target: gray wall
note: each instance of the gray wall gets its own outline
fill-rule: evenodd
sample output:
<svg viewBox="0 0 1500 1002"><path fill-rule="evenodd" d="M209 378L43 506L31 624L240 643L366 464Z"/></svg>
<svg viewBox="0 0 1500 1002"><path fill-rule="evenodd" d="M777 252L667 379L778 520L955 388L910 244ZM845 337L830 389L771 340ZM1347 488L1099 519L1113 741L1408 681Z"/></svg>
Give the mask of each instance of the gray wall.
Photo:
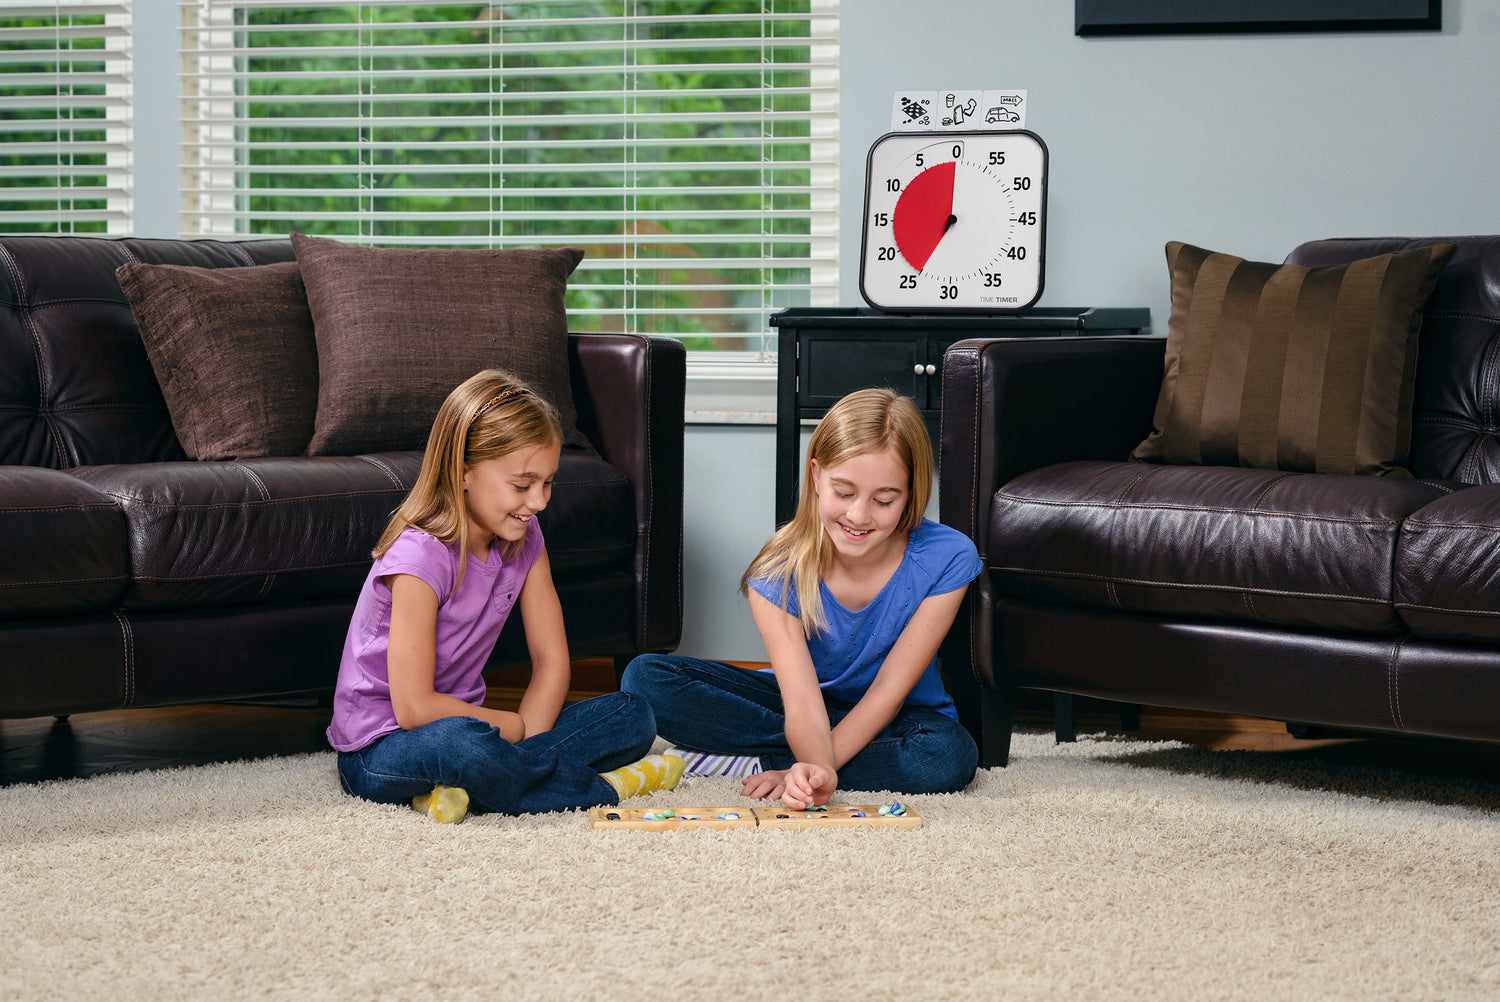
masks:
<svg viewBox="0 0 1500 1002"><path fill-rule="evenodd" d="M893 91L1022 87L1028 90L1028 126L1049 144L1050 160L1045 306L1150 306L1156 331L1164 332L1169 305L1162 244L1174 238L1260 260L1278 260L1302 240L1331 236L1500 233L1500 76L1500 0L1445 0L1442 33L1357 33L1083 39L1073 36L1073 4L1062 0L845 0L842 33L842 303L856 306L864 150L889 127ZM772 526L773 429L765 426L691 426L686 440L685 626L682 653L759 661L765 653L735 592L739 576ZM176 236L176 10L169 4L137 4L137 206L140 235Z"/></svg>

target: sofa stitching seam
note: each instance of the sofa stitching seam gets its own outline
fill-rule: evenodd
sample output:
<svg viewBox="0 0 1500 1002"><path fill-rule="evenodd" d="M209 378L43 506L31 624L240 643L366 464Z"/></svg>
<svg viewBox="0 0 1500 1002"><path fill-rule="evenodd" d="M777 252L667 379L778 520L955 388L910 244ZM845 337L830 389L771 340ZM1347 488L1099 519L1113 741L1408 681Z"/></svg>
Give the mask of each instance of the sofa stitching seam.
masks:
<svg viewBox="0 0 1500 1002"><path fill-rule="evenodd" d="M255 499L196 504L167 503L138 498L111 490L100 490L106 495L116 499L123 505L171 511L214 511L287 504L380 496L391 493L387 489L310 495L283 498Z"/></svg>
<svg viewBox="0 0 1500 1002"><path fill-rule="evenodd" d="M1002 490L996 494L1000 500L1026 505L1083 509L1092 508L1103 509L1166 510L1193 513L1209 513L1233 515L1249 515L1365 526L1388 526L1399 525L1409 517L1388 517L1354 518L1316 515L1296 512L1282 512L1260 509L1206 505L1194 506L1179 504L1154 504L1146 503L1126 504L1112 501L1095 503L1086 502L1056 501L1032 498L1007 493Z"/></svg>
<svg viewBox="0 0 1500 1002"><path fill-rule="evenodd" d="M1316 598L1374 604L1388 605L1392 604L1387 597L1369 597L1356 595L1269 588L1249 588L1237 585L1218 585L1131 578L1081 572L1040 570L1029 567L1018 567L1001 565L988 568L993 573L1006 573L1024 577L1057 578L1098 581L1146 587L1197 591L1246 592L1267 596L1284 597Z"/></svg>
<svg viewBox="0 0 1500 1002"><path fill-rule="evenodd" d="M90 502L80 502L76 504L65 504L48 506L14 507L8 506L0 509L0 516L12 514L33 514L43 512L100 511L118 511L118 507L112 503Z"/></svg>
<svg viewBox="0 0 1500 1002"><path fill-rule="evenodd" d="M1393 645L1388 660L1388 700L1394 722L1399 730L1406 731L1405 725L1401 713L1399 695L1399 654L1405 638L1398 638Z"/></svg>
<svg viewBox="0 0 1500 1002"><path fill-rule="evenodd" d="M644 557L641 562L641 594L643 598L650 595L650 567L652 555L651 540L651 527L654 523L654 484L652 480L652 429L651 424L652 408L646 407L645 412L644 444L645 466L643 473L645 490L647 514L642 535ZM650 343L642 339L644 350L644 364L647 400L652 399L651 388L653 384L652 355ZM639 642L643 647L647 636L650 616L647 601L638 601L639 629Z"/></svg>
<svg viewBox="0 0 1500 1002"><path fill-rule="evenodd" d="M121 631L124 659L124 681L123 706L128 707L133 704L135 683L134 668L133 645L131 632L128 619L116 610L113 614L120 626Z"/></svg>
<svg viewBox="0 0 1500 1002"><path fill-rule="evenodd" d="M980 457L980 435L977 428L971 436L972 448L970 459L971 474L970 501L970 510L967 515L971 535L977 537L979 533L979 506L978 489ZM980 629L979 599L975 591L970 591L969 631L970 635L969 646L970 655L969 673L976 683L983 685L984 681L981 676L979 655ZM972 352L972 367L974 371L974 394L972 414L977 415L981 413L983 379L978 378L981 367L981 352L977 349Z"/></svg>
<svg viewBox="0 0 1500 1002"><path fill-rule="evenodd" d="M187 575L155 575L138 573L131 576L131 581L161 583L195 581L231 580L260 576L266 572L260 570L230 571L226 570L212 573ZM357 560L321 563L282 568L275 572L282 574L335 569L347 567L368 566L370 562L366 559Z"/></svg>
<svg viewBox="0 0 1500 1002"><path fill-rule="evenodd" d="M1289 479L1290 473L1271 478L1254 497L1250 510L1258 513L1269 494L1273 490L1281 483Z"/></svg>
<svg viewBox="0 0 1500 1002"><path fill-rule="evenodd" d="M263 502L271 500L270 493L264 481L254 470L243 464L231 462L227 466L240 472L261 493ZM256 602L264 601L271 592L278 577L278 571L273 568L265 571L260 589L252 600Z"/></svg>
<svg viewBox="0 0 1500 1002"><path fill-rule="evenodd" d="M125 574L53 579L42 579L0 582L0 589L10 589L43 587L55 585L68 585L87 584L105 582L115 582L129 579L129 574Z"/></svg>
<svg viewBox="0 0 1500 1002"><path fill-rule="evenodd" d="M1425 612L1442 613L1446 614L1488 617L1500 617L1500 610L1490 610L1474 608L1447 607L1415 602L1392 602L1394 608Z"/></svg>
<svg viewBox="0 0 1500 1002"><path fill-rule="evenodd" d="M379 470L398 488L404 489L405 485L401 481L390 466L384 462L370 456L359 456L358 459L375 467Z"/></svg>

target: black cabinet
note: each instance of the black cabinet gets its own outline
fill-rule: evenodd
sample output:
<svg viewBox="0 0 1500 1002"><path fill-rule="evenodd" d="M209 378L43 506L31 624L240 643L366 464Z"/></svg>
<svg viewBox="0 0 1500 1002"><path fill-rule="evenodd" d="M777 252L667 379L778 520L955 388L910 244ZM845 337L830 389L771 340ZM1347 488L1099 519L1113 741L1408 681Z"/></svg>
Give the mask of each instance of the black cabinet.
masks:
<svg viewBox="0 0 1500 1002"><path fill-rule="evenodd" d="M1029 337L1135 335L1149 328L1148 308L1042 308L1015 315L908 316L887 314L864 308L795 308L770 316L770 324L778 329L778 365L775 524L782 525L796 511L800 473L800 427L804 421L814 421L843 396L855 390L875 386L887 386L914 399L925 416L936 447L940 407L942 357L951 344L970 337Z"/></svg>

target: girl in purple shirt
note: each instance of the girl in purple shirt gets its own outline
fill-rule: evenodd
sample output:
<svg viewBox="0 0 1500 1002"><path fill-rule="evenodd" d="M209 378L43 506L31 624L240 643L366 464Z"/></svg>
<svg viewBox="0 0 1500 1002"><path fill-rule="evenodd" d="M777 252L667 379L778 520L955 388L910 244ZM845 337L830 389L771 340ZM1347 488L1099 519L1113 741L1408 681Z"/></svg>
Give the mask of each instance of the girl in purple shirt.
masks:
<svg viewBox="0 0 1500 1002"><path fill-rule="evenodd" d="M328 739L337 752L341 784L352 795L383 803L411 803L440 822L460 822L470 808L510 814L537 813L619 802L619 798L676 786L684 762L677 757L645 756L656 737L654 717L646 701L620 692L564 706L571 674L562 614L537 516L547 505L560 456L561 430L554 407L512 375L489 369L462 383L444 402L435 419L416 485L392 517L374 550L375 562L362 588L343 649ZM533 674L516 713L485 707L483 670L507 618L518 607L525 629Z"/></svg>

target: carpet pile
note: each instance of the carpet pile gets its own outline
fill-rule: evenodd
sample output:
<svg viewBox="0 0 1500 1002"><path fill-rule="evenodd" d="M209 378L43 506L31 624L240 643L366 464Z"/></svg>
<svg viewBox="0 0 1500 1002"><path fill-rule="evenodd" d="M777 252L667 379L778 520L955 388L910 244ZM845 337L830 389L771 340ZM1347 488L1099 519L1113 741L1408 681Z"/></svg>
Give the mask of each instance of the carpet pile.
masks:
<svg viewBox="0 0 1500 1002"><path fill-rule="evenodd" d="M594 832L583 811L522 817L474 816L460 826L436 826L409 809L361 803L339 791L331 753L0 788L0 883L7 896L0 944L0 999L100 998L113 1002L259 998L442 999L657 997L776 999L1472 999L1500 997L1500 785L1100 737L1057 746L1047 734L1017 734L1010 768L986 770L961 794L907 798L926 822L921 830ZM738 780L701 777L630 805L715 806L737 802ZM844 802L883 802L887 793L841 792Z"/></svg>

